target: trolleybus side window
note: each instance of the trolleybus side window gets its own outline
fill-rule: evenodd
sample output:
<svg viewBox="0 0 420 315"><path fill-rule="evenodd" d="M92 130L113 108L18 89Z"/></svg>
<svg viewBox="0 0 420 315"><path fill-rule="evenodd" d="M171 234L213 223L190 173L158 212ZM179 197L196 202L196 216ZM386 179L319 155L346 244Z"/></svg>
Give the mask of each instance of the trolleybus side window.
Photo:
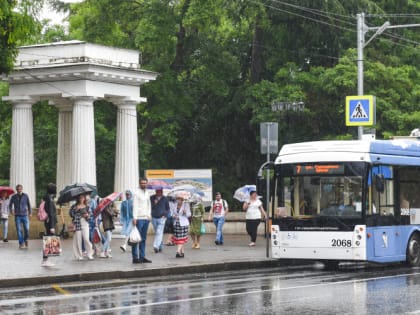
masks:
<svg viewBox="0 0 420 315"><path fill-rule="evenodd" d="M398 168L398 176L400 185L399 188L399 210L403 224L420 224L420 167L403 166Z"/></svg>
<svg viewBox="0 0 420 315"><path fill-rule="evenodd" d="M395 212L395 184L393 166L380 165L372 167L368 181L368 189L369 187L367 198L368 203L367 216L367 225L387 225L400 223Z"/></svg>

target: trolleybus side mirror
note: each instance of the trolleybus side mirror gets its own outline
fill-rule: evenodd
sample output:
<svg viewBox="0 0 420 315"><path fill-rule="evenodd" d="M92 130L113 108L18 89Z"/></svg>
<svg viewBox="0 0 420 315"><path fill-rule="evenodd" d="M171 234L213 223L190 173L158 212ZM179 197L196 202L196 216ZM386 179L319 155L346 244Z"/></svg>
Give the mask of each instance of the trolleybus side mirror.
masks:
<svg viewBox="0 0 420 315"><path fill-rule="evenodd" d="M262 176L258 176L256 180L256 186L258 194L264 196L266 195L266 188L267 190L266 179Z"/></svg>
<svg viewBox="0 0 420 315"><path fill-rule="evenodd" d="M382 174L376 174L375 177L376 180L375 183L376 190L381 193L383 193L385 189L385 184L384 175Z"/></svg>

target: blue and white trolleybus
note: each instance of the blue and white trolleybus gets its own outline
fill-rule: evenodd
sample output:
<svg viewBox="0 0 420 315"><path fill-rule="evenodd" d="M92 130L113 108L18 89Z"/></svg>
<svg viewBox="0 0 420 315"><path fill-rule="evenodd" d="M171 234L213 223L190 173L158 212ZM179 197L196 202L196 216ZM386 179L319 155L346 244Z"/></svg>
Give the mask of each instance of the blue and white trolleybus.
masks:
<svg viewBox="0 0 420 315"><path fill-rule="evenodd" d="M319 141L284 145L275 161L275 209L271 229L272 258L323 260L329 266L334 266L341 261L363 261L384 263L405 261L412 266L420 266L420 141L412 140L359 140L355 141Z"/></svg>

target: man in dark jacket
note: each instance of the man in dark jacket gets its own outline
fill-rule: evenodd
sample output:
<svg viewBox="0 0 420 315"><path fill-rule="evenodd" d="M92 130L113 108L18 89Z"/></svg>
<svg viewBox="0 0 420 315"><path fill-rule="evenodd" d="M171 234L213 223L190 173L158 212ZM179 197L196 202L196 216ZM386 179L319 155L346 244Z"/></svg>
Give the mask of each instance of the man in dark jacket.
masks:
<svg viewBox="0 0 420 315"><path fill-rule="evenodd" d="M163 242L162 242L165 224L168 215L170 210L169 206L169 202L167 198L163 194L162 189L156 189L155 194L150 197L151 201L152 211L151 210L152 218L152 224L155 232L155 236L153 245L155 253L161 252L163 247Z"/></svg>
<svg viewBox="0 0 420 315"><path fill-rule="evenodd" d="M28 247L29 225L29 218L32 214L29 198L27 194L23 193L23 187L20 183L16 187L17 193L12 196L10 202L9 207L11 214L15 216L15 220L16 228L17 233L19 242L19 249L25 249ZM22 231L22 225L23 227L23 234Z"/></svg>

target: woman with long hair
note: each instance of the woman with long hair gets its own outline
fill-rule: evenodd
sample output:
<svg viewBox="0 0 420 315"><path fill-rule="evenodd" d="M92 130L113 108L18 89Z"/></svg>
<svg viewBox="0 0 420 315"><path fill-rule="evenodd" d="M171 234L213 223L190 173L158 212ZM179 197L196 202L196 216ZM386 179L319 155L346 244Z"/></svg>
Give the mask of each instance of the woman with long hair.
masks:
<svg viewBox="0 0 420 315"><path fill-rule="evenodd" d="M48 183L46 193L42 199L45 203L44 208L48 216L46 220L44 221L45 233L46 236L55 236L55 227L57 223L57 213L56 206L54 200L56 193L56 185L52 183ZM42 266L47 267L55 265L48 261L48 253L43 251L43 255Z"/></svg>
<svg viewBox="0 0 420 315"><path fill-rule="evenodd" d="M93 250L92 245L89 239L89 221L88 223L89 215L89 207L87 201L86 195L81 195L77 197L77 201L70 209L69 215L71 216L75 230L73 237L73 253L77 260L83 260L82 242L84 242L85 249L87 252L87 256L89 260L93 260Z"/></svg>

